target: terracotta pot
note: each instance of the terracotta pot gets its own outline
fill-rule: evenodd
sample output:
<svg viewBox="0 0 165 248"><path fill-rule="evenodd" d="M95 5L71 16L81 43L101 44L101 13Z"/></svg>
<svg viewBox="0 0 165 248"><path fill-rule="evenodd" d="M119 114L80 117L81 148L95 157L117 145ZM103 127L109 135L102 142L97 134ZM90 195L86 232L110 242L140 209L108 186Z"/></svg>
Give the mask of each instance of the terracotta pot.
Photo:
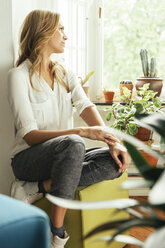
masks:
<svg viewBox="0 0 165 248"><path fill-rule="evenodd" d="M121 88L125 87L129 89L130 91L131 89L131 94L132 96L133 84L120 84L119 86L120 92L121 97L123 94L123 89Z"/></svg>
<svg viewBox="0 0 165 248"><path fill-rule="evenodd" d="M148 145L149 140L151 145L152 145L154 141L153 139L150 139L146 141L143 141L144 144Z"/></svg>
<svg viewBox="0 0 165 248"><path fill-rule="evenodd" d="M107 103L112 103L113 101L114 93L116 92L112 91L103 91L106 104Z"/></svg>
<svg viewBox="0 0 165 248"><path fill-rule="evenodd" d="M142 141L148 141L149 140L151 135L151 131L145 128L141 127L138 128L138 133L135 135L133 136Z"/></svg>
<svg viewBox="0 0 165 248"><path fill-rule="evenodd" d="M89 87L86 87L84 86L82 87L84 91L86 94L87 95L88 95Z"/></svg>
<svg viewBox="0 0 165 248"><path fill-rule="evenodd" d="M151 155L147 153L142 150L140 150L140 152L147 161L151 166L152 167L156 167L158 160L158 159Z"/></svg>
<svg viewBox="0 0 165 248"><path fill-rule="evenodd" d="M139 150L139 151L151 166L152 167L156 167L157 165L158 159L151 155L147 153L142 150ZM150 139L150 144L153 144L154 140L152 139ZM148 141L143 141L143 144L144 142L147 146L148 145Z"/></svg>
<svg viewBox="0 0 165 248"><path fill-rule="evenodd" d="M137 81L136 86L135 84L136 88L136 90L139 90L139 87L144 87L142 86L146 83L149 83L150 84L149 89L159 93L156 94L156 96L160 96L163 84L163 79L158 77L153 77L155 78L149 77L141 77L136 79Z"/></svg>

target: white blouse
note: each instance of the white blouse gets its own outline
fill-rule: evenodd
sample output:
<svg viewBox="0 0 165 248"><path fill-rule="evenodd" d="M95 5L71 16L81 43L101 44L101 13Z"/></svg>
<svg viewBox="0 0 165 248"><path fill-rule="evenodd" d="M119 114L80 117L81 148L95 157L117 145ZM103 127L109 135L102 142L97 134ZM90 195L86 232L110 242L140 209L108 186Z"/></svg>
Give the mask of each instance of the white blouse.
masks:
<svg viewBox="0 0 165 248"><path fill-rule="evenodd" d="M31 86L29 76L29 70L32 63L27 59L19 66L10 70L8 74L8 99L13 113L16 130L15 142L12 151L12 157L21 151L28 148L29 146L23 138L26 134L33 130L61 130L73 128L73 104L77 110L78 114L80 115L84 109L90 106L94 106L84 92L81 86L78 82L77 77L69 70L66 71L65 82L69 87L70 91L68 94L63 87L54 80L54 90L52 90L42 77L40 79L37 72L35 73L32 78L34 88Z"/></svg>

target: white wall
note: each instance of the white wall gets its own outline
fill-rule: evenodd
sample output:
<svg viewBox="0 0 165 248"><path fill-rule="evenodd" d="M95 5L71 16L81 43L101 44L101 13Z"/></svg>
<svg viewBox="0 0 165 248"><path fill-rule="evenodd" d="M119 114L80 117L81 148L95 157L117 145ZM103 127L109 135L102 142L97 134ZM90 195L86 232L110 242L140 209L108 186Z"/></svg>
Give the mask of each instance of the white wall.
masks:
<svg viewBox="0 0 165 248"><path fill-rule="evenodd" d="M11 163L10 157L11 149L13 143L14 137L14 127L12 115L8 104L6 90L7 92L7 80L6 76L9 69L13 67L14 61L14 57L16 60L17 54L17 49L14 49L13 44L14 46L13 39L17 39L18 35L18 30L23 20L27 13L34 9L38 8L38 4L40 7L40 9L51 9L52 4L56 8L56 1L52 0L47 1L43 0L27 0L0 0L0 62L0 193L9 195L11 183L14 179L13 173L10 165ZM13 32L14 29L17 32Z"/></svg>
<svg viewBox="0 0 165 248"><path fill-rule="evenodd" d="M7 100L6 95L6 77L8 70L12 67L13 61L12 37L12 21L11 23L12 15L12 0L0 0L0 57L0 193L9 194L10 184L13 179L13 174L10 165L10 152L13 140L13 124L11 114Z"/></svg>
<svg viewBox="0 0 165 248"><path fill-rule="evenodd" d="M20 28L27 14L31 11L35 9L41 9L48 10L52 10L52 7L55 11L58 7L58 1L56 0L16 0L12 0L12 20L13 30L12 30L14 50L14 62L17 60L18 56L18 46L19 34ZM8 1L10 0L6 0Z"/></svg>

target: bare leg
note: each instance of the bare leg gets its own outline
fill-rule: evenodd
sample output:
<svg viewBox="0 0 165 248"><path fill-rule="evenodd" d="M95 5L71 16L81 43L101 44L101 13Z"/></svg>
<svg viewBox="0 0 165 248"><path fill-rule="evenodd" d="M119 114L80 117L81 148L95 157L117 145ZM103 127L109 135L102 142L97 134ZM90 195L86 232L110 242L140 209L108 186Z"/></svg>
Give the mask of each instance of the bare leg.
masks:
<svg viewBox="0 0 165 248"><path fill-rule="evenodd" d="M51 210L51 220L53 225L58 228L59 227L63 226L64 219L66 211L66 209L55 205L53 204L52 203ZM43 186L46 192L50 192L51 184L51 180L49 179L44 181L43 182Z"/></svg>
<svg viewBox="0 0 165 248"><path fill-rule="evenodd" d="M46 192L50 192L51 186L51 180L49 179L44 181L43 182L43 186Z"/></svg>
<svg viewBox="0 0 165 248"><path fill-rule="evenodd" d="M53 225L58 228L62 226L63 226L64 218L66 213L66 209L55 205L53 204L52 203L51 214L51 220Z"/></svg>

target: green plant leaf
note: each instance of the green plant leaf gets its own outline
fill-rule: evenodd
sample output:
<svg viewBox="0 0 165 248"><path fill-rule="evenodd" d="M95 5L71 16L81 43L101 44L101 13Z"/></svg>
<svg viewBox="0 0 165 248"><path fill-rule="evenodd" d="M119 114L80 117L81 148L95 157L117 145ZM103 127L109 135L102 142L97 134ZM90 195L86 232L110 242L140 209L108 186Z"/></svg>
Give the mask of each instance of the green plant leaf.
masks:
<svg viewBox="0 0 165 248"><path fill-rule="evenodd" d="M139 180L135 178L135 179L125 181L121 184L121 188L124 189L137 189L147 187L151 187L152 185L153 184L149 181L144 180L143 178L140 180Z"/></svg>
<svg viewBox="0 0 165 248"><path fill-rule="evenodd" d="M147 226L155 228L160 228L165 226L165 221L161 219L148 218L145 218L141 219L132 219L129 221L125 221L125 223L121 224L117 231L112 235L112 239L107 243L109 243L118 235L131 228L131 227L140 226Z"/></svg>
<svg viewBox="0 0 165 248"><path fill-rule="evenodd" d="M131 236L125 235L117 235L114 239L115 241L124 243L136 245L140 246L144 246L144 242L142 242L142 241L135 238ZM93 241L110 241L112 239L112 235L107 235L109 236L103 236L96 239Z"/></svg>
<svg viewBox="0 0 165 248"><path fill-rule="evenodd" d="M161 227L163 228L160 228L154 232L146 239L145 243L144 248L153 248L158 247L158 248L162 247L162 248L164 247L165 235L165 227Z"/></svg>
<svg viewBox="0 0 165 248"><path fill-rule="evenodd" d="M149 202L153 204L165 204L165 193L164 195L165 189L165 169L161 176L152 189L149 193Z"/></svg>
<svg viewBox="0 0 165 248"><path fill-rule="evenodd" d="M109 121L111 120L112 116L112 112L109 112L106 116L106 120Z"/></svg>
<svg viewBox="0 0 165 248"><path fill-rule="evenodd" d="M133 136L133 135L137 134L138 131L137 124L133 122L129 122L127 125L127 131L129 134Z"/></svg>
<svg viewBox="0 0 165 248"><path fill-rule="evenodd" d="M149 89L149 85L151 84L147 83L146 83L142 86L144 87L139 87L140 90L147 91Z"/></svg>
<svg viewBox="0 0 165 248"><path fill-rule="evenodd" d="M143 104L140 102L136 102L135 105L137 115L138 114L142 113L144 109Z"/></svg>
<svg viewBox="0 0 165 248"><path fill-rule="evenodd" d="M95 72L96 71L92 71L88 73L83 81L82 85L84 85Z"/></svg>
<svg viewBox="0 0 165 248"><path fill-rule="evenodd" d="M130 207L138 204L138 201L137 201L133 199L118 199L114 200L98 201L85 201L71 200L65 199L48 194L46 194L46 198L51 202L59 206L70 209L78 209L76 210L83 209L104 209L117 208Z"/></svg>
<svg viewBox="0 0 165 248"><path fill-rule="evenodd" d="M160 108L162 104L160 99L161 98L157 97L153 99L153 102L156 107Z"/></svg>
<svg viewBox="0 0 165 248"><path fill-rule="evenodd" d="M144 213L155 218L159 219L158 215L155 213L149 204L144 206L143 207L143 203L142 205L140 201L139 206L135 206L131 208L118 209L113 213L116 214L122 211L126 211L133 216L137 218L141 218L141 220L144 216ZM141 213L138 213L140 212L134 209L142 210L141 211ZM143 211L143 215L142 213Z"/></svg>

